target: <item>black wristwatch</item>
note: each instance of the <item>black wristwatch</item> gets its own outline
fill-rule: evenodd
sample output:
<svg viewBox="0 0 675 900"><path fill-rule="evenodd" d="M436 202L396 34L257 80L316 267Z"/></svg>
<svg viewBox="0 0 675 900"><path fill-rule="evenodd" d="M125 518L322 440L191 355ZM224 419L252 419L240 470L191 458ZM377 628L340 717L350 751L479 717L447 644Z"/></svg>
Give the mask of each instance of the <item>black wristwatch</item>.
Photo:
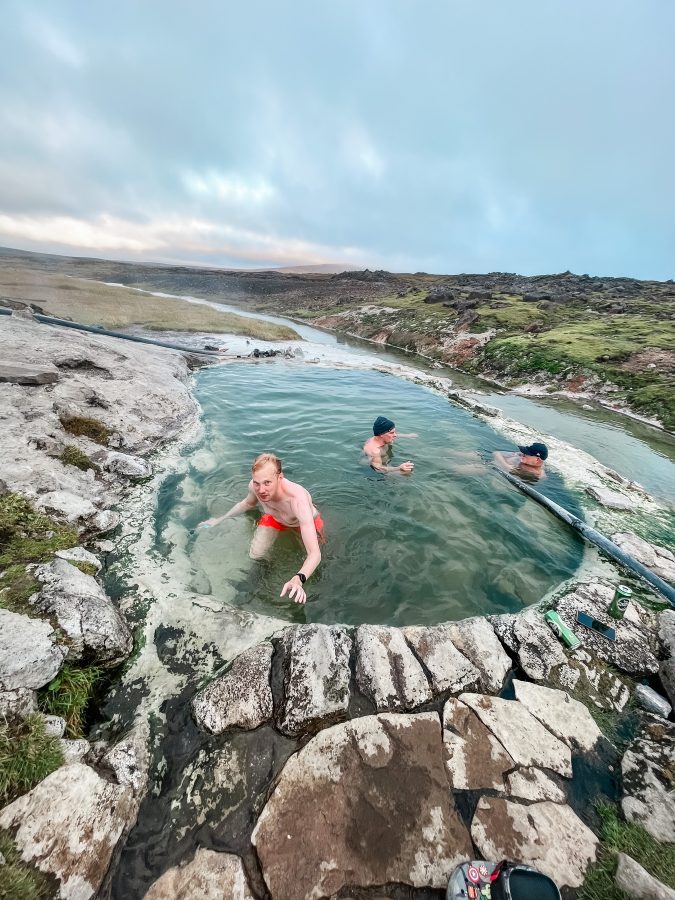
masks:
<svg viewBox="0 0 675 900"><path fill-rule="evenodd" d="M299 573L296 573L296 577L298 577L303 585L304 585L307 579L307 576L301 572L297 572Z"/></svg>

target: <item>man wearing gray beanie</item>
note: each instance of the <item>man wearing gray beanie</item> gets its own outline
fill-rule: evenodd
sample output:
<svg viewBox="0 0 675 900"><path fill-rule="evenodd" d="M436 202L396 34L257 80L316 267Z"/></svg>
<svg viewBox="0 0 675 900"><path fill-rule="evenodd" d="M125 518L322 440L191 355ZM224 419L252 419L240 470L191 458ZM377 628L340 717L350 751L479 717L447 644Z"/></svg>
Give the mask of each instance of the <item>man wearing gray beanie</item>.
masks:
<svg viewBox="0 0 675 900"><path fill-rule="evenodd" d="M393 421L384 416L380 415L376 419L373 425L373 437L366 441L363 450L369 460L371 467L379 472L386 473L397 472L408 475L412 473L415 464L410 461L404 462L397 466L389 465L393 452L392 444L398 435ZM414 438L417 434L407 434L399 436Z"/></svg>

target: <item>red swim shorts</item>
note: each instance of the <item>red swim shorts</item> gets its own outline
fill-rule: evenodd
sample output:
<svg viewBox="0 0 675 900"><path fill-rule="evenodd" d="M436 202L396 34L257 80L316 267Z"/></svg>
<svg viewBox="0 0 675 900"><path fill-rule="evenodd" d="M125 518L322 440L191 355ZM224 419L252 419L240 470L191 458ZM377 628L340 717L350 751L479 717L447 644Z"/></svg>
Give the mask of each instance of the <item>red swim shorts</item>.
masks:
<svg viewBox="0 0 675 900"><path fill-rule="evenodd" d="M259 521L258 525L264 527L270 527L280 531L284 531L291 530L297 533L300 533L300 526L288 526L278 521L271 514L264 514ZM319 513L314 518L314 522L316 530L319 535L323 535L324 527L324 523Z"/></svg>

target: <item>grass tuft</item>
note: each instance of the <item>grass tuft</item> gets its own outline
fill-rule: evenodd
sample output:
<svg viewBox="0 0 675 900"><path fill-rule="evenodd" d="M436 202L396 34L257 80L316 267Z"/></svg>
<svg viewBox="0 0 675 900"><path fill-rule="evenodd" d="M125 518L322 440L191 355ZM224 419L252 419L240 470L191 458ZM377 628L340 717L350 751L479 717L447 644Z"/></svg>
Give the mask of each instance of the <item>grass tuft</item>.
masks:
<svg viewBox="0 0 675 900"><path fill-rule="evenodd" d="M62 452L59 457L63 464L73 466L81 470L86 471L90 469L97 473L101 472L100 466L91 460L87 455L74 445L68 445Z"/></svg>
<svg viewBox="0 0 675 900"><path fill-rule="evenodd" d="M97 419L91 417L77 416L62 416L60 420L65 431L76 436L84 436L89 438L95 442L104 446L108 446L109 440L113 432L103 423Z"/></svg>
<svg viewBox="0 0 675 900"><path fill-rule="evenodd" d="M62 717L66 722L66 735L70 738L82 737L87 707L92 699L96 685L102 675L102 670L94 666L80 668L66 663L56 677L44 688L39 693L39 706L44 713Z"/></svg>
<svg viewBox="0 0 675 900"><path fill-rule="evenodd" d="M619 818L616 807L604 803L597 806L601 822L601 846L597 863L589 869L583 887L578 896L579 900L630 900L630 896L617 888L614 881L617 853L622 852L632 857L651 874L666 885L675 888L675 844L662 844L656 841L642 826L624 821Z"/></svg>
<svg viewBox="0 0 675 900"><path fill-rule="evenodd" d="M4 863L0 867L0 900L49 900L53 895L47 876L23 861L15 843L7 832L0 830L0 853L4 859Z"/></svg>
<svg viewBox="0 0 675 900"><path fill-rule="evenodd" d="M77 531L73 527L61 525L46 514L36 511L27 499L11 492L0 495L0 568L20 564L26 565L31 562L42 562L50 559L55 550L70 548L77 543Z"/></svg>
<svg viewBox="0 0 675 900"><path fill-rule="evenodd" d="M0 576L0 607L18 614L34 616L34 612L27 599L42 588L36 578L28 573L23 565L18 564L11 566L4 570Z"/></svg>
<svg viewBox="0 0 675 900"><path fill-rule="evenodd" d="M17 797L27 792L63 763L63 755L57 738L46 735L43 717L38 714L33 714L24 719L18 720L0 719L0 806L4 806Z"/></svg>

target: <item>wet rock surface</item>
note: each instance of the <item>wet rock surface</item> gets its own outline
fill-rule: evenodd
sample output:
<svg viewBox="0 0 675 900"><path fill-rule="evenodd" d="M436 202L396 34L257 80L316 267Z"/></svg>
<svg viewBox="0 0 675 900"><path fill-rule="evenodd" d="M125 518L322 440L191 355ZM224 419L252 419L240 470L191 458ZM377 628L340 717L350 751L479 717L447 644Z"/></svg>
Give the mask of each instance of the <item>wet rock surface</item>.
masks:
<svg viewBox="0 0 675 900"><path fill-rule="evenodd" d="M497 739L470 708L458 700L451 698L446 702L443 712L443 735L446 767L450 783L457 790L477 790L490 789L501 792L505 791L505 775L516 767L514 760Z"/></svg>
<svg viewBox="0 0 675 900"><path fill-rule="evenodd" d="M324 730L288 761L252 835L266 883L273 897L328 897L345 887L368 887L394 882L419 887L444 888L455 864L471 856L470 838L454 807L443 765L440 719L434 714L402 715L384 714L355 720Z"/></svg>
<svg viewBox="0 0 675 900"><path fill-rule="evenodd" d="M630 698L630 690L626 679L620 677L603 661L598 659L585 650L579 649L572 655L568 656L566 662L552 669L546 681L552 687L560 688L586 704L590 703L599 708L620 712L625 708Z"/></svg>
<svg viewBox="0 0 675 900"><path fill-rule="evenodd" d="M198 726L218 735L231 728L253 729L272 718L273 704L270 680L273 649L271 642L263 642L246 651L236 658L227 673L215 679L195 696L192 703L193 714Z"/></svg>

